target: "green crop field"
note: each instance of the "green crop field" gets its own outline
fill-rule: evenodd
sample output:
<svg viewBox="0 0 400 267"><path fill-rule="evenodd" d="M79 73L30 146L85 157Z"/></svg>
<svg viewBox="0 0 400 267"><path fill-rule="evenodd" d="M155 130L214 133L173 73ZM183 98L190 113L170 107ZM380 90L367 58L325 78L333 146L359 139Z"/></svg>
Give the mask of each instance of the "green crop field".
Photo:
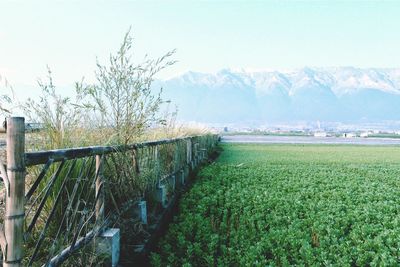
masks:
<svg viewBox="0 0 400 267"><path fill-rule="evenodd" d="M168 231L151 258L153 265L190 266L290 266L400 266L400 147L365 146L293 145L236 145L223 145L224 150L217 162L203 169L193 187L181 200L179 211Z"/></svg>

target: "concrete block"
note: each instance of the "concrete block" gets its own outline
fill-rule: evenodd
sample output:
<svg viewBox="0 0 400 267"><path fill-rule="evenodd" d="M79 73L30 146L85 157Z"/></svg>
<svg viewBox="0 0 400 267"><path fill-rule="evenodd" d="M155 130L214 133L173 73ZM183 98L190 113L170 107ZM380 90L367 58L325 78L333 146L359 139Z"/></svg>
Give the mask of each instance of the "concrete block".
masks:
<svg viewBox="0 0 400 267"><path fill-rule="evenodd" d="M184 168L184 172L185 182L188 178L189 179L190 170L189 166L185 166Z"/></svg>
<svg viewBox="0 0 400 267"><path fill-rule="evenodd" d="M176 186L176 177L175 175L171 175L168 179L169 179L169 183L172 189L172 192L175 192Z"/></svg>
<svg viewBox="0 0 400 267"><path fill-rule="evenodd" d="M202 151L201 156L202 160L205 160L207 157L207 149L201 149L201 153Z"/></svg>
<svg viewBox="0 0 400 267"><path fill-rule="evenodd" d="M162 207L167 207L167 187L164 185L159 185L156 190L156 199L160 204L161 202Z"/></svg>
<svg viewBox="0 0 400 267"><path fill-rule="evenodd" d="M142 200L141 202L140 200L136 207L134 207L134 216L137 216L141 222L143 224L147 224L147 205L146 201Z"/></svg>
<svg viewBox="0 0 400 267"><path fill-rule="evenodd" d="M185 177L186 179L185 174L185 170L183 169L181 170L179 176L180 174L180 183L181 185L185 185L186 182L185 179L186 181Z"/></svg>
<svg viewBox="0 0 400 267"><path fill-rule="evenodd" d="M120 230L117 228L110 228L108 229L107 229L100 235L96 238L97 242L97 249L98 253L109 255L111 263L111 266L114 267L118 266L119 259L120 255Z"/></svg>

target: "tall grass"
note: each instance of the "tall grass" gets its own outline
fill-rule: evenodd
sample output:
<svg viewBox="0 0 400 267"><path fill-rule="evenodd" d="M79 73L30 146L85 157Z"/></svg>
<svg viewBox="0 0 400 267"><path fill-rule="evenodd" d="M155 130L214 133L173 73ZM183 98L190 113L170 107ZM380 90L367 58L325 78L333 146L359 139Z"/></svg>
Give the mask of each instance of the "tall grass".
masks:
<svg viewBox="0 0 400 267"><path fill-rule="evenodd" d="M177 124L177 110L170 112L168 106L165 113L159 112L165 102L161 97L161 90L154 95L151 89L151 83L158 72L175 63L170 58L174 53L173 51L155 60L146 59L138 64L133 63L131 55L132 41L129 31L125 36L121 46L116 54L110 56L109 66L98 63L97 84L86 85L81 82L75 85L75 99L59 94L50 69L45 80L38 80L41 93L38 101L30 99L22 106L29 120L41 123L44 127L41 131L29 134L27 150L45 150L72 147L125 144L144 141L203 134L210 131L204 127L189 127ZM52 164L27 206L33 209L27 212L27 228L48 189L49 194L36 224L27 240L27 255L32 255L37 241L42 238L42 246L37 255L37 262L44 262L57 253L70 242L79 229L82 222L86 222L84 231L88 231L95 223L93 214L87 210L94 205L94 165L90 163L90 159L78 159L65 162L63 167L54 181L51 189L48 188L61 163ZM118 212L118 207L129 200L138 200L148 198L147 193L156 186L161 178L176 169L174 162L178 157L184 158L184 145L177 153L175 146L170 144L160 146L158 152L158 160L156 164L154 147L139 148L135 151L118 152L104 157L104 176L107 177L104 189L106 193L106 210L108 214ZM97 261L91 257L97 254L87 247L83 252L91 259L80 261L69 260L69 263L83 266L102 261L101 256ZM28 168L27 189L31 187L41 171L42 165ZM144 233L139 224L134 223L131 232ZM132 217L121 215L121 220L132 220ZM46 230L46 224L50 217L52 221Z"/></svg>
<svg viewBox="0 0 400 267"><path fill-rule="evenodd" d="M11 85L5 77L0 73L0 116L2 117L8 115L12 112L12 104L14 98L15 100L13 89Z"/></svg>

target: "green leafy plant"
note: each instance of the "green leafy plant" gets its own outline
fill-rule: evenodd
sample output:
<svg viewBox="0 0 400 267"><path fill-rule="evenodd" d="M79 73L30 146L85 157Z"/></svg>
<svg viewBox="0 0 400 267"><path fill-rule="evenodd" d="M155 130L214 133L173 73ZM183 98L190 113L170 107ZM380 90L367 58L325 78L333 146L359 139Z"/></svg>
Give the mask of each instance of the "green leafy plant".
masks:
<svg viewBox="0 0 400 267"><path fill-rule="evenodd" d="M398 185L400 152L398 147L341 146L314 145L223 145L224 151L216 163L206 167L200 172L200 177L189 192L184 195L179 207L179 211L168 231L151 257L154 266L264 266L394 266L398 264L398 246L397 237L400 233L398 214L398 199L400 195Z"/></svg>
<svg viewBox="0 0 400 267"><path fill-rule="evenodd" d="M161 97L161 90L155 91L151 86L155 75L165 68L175 63L170 57L174 54L174 51L169 52L163 56L157 59L149 59L146 57L143 62L137 64L133 62L131 48L132 50L133 41L129 30L124 38L121 47L115 55L110 55L108 65L103 65L98 62L96 76L97 81L95 85L80 88L79 93L86 97L86 102L82 106L94 112L96 118L98 118L97 123L98 128L102 128L111 129L111 134L110 143L128 144L144 133L152 124L162 122L162 118L159 117L158 112L163 101Z"/></svg>

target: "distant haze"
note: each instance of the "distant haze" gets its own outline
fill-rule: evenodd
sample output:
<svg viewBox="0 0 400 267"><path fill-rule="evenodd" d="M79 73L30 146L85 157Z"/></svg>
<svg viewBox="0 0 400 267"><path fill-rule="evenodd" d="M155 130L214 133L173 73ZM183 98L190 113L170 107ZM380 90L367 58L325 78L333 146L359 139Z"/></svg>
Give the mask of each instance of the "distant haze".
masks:
<svg viewBox="0 0 400 267"><path fill-rule="evenodd" d="M189 72L177 77L156 83L164 88L164 97L172 100L179 107L179 119L186 121L197 121L207 123L235 123L243 125L264 125L270 123L289 123L299 121L310 121L356 123L364 123L382 121L400 121L400 69L362 69L350 67L340 67L336 68L305 68L293 70L237 70L227 69L214 73L207 73Z"/></svg>

